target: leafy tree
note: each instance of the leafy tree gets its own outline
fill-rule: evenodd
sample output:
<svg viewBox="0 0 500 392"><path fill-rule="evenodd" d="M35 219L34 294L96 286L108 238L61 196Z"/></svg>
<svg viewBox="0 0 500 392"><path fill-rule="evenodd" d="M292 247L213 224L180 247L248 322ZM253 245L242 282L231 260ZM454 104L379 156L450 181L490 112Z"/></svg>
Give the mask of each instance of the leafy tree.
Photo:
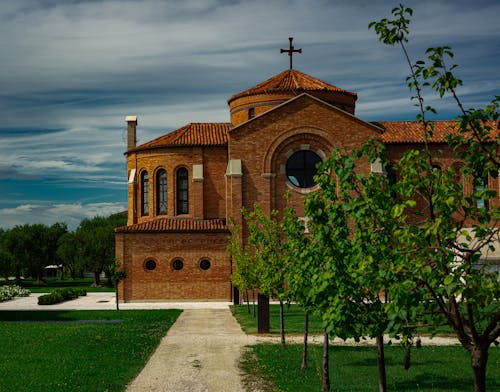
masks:
<svg viewBox="0 0 500 392"><path fill-rule="evenodd" d="M233 223L230 225L231 229L231 234L229 240L229 245L228 250L232 257L235 267L231 278L234 285L242 292L243 292L246 298L248 311L250 313L248 296L248 292L258 289L259 283L257 272L257 266L247 246L244 245L241 240L241 228ZM254 302L253 311L253 316L255 316L255 304Z"/></svg>
<svg viewBox="0 0 500 392"><path fill-rule="evenodd" d="M447 65L453 53L449 47L428 48L426 61L418 61L412 65L406 46L412 10L401 5L391 11L395 20L384 19L370 24L384 44L401 46L410 69L409 86L415 93L419 114L417 118L421 123L426 147L421 150L408 151L398 163L399 180L394 189L400 200L414 200L418 208L401 204L398 211L408 216L408 226L398 228L395 238L399 241L395 246L401 251L400 265L413 272L413 285L425 288L429 298L425 303L429 310L440 315L444 321L452 327L463 347L469 352L474 376L474 391L486 391L486 369L489 347L500 335L500 284L497 274L491 273L481 265L480 260L498 244L500 211L496 201L498 195L496 190L489 186L488 178L497 178L500 167L498 122L500 97L496 97L485 109L465 109L457 94L457 87L463 83L453 75L456 65ZM455 99L459 113L458 129L454 130L448 140L449 147L464 164L460 169L449 167L441 171L436 169L435 164L440 155L429 147L428 142L433 133L433 123L428 120L429 113L437 113L433 107L425 106L423 92L428 86L442 96L449 94ZM393 298L395 306L405 301L406 296L402 292L400 298ZM470 182L472 190L468 191L457 178ZM432 321L436 323L437 315L433 313Z"/></svg>
<svg viewBox="0 0 500 392"><path fill-rule="evenodd" d="M63 265L63 268L69 273L70 279L74 280L77 275L81 273L83 269L83 265L81 261L81 252L80 245L76 236L75 232L67 232L59 238L58 243L57 253Z"/></svg>
<svg viewBox="0 0 500 392"><path fill-rule="evenodd" d="M4 231L4 230L0 228L0 276L3 276L7 280L14 272L13 267L12 269L13 263L13 258L7 245L7 239L8 231Z"/></svg>
<svg viewBox="0 0 500 392"><path fill-rule="evenodd" d="M6 245L12 257L14 270L16 275L16 284L21 284L21 270L36 278L38 284L43 283L44 268L48 265L58 263L58 257L56 253L58 240L67 230L65 223L57 223L49 227L42 224L27 224L20 226L16 226L8 232L6 240Z"/></svg>
<svg viewBox="0 0 500 392"><path fill-rule="evenodd" d="M259 288L259 295L278 298L280 302L280 320L281 344L285 344L283 308L283 302L288 299L285 278L286 267L284 263L285 259L284 253L286 249L283 242L284 234L278 220L278 211L272 211L271 216L267 216L259 205L255 203L253 212L243 211L245 222L248 228L249 235L247 244L241 244L241 227L233 226L229 249L236 264L236 270L232 280L240 290ZM263 313L269 314L268 303L264 305L259 303L260 311L263 311L262 306L267 308ZM268 320L263 328L269 330Z"/></svg>
<svg viewBox="0 0 500 392"><path fill-rule="evenodd" d="M304 308L305 312L303 349L301 367L303 369L307 368L308 350L308 338L309 314L316 309L312 293L311 285L314 269L311 264L315 265L319 260L311 255L308 251L311 248L310 239L308 235L307 222L300 221L292 205L284 211L283 218L281 222L282 228L286 238L285 246L288 248L284 254L286 259L285 263L287 266L285 273L285 279L288 285L288 292L291 299Z"/></svg>
<svg viewBox="0 0 500 392"><path fill-rule="evenodd" d="M120 214L115 214L106 218L98 216L91 219L84 219L80 224L75 233L75 239L79 242L80 256L82 261L86 268L94 273L94 281L93 285L98 286L101 284L100 279L100 274L105 270L110 278L115 264L115 253L114 230L115 228L124 224L125 217Z"/></svg>
<svg viewBox="0 0 500 392"><path fill-rule="evenodd" d="M287 249L284 243L284 234L281 226L278 220L278 211L273 210L268 217L259 205L255 203L253 212L244 215L249 231L249 237L248 241L251 248L259 279L259 292L269 297L278 298L280 305L280 325L281 343L285 345L284 308L284 302L289 300L285 276L287 267L285 263L286 258L285 253Z"/></svg>

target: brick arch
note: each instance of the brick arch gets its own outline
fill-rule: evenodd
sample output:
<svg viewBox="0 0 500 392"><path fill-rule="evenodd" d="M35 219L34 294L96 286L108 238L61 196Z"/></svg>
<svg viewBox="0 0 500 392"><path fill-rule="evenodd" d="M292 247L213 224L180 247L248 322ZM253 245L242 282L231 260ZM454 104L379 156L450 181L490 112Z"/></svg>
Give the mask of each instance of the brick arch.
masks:
<svg viewBox="0 0 500 392"><path fill-rule="evenodd" d="M263 163L263 173L273 173L274 166L276 157L288 146L300 139L304 139L304 145L308 138L316 144L320 144L324 146L322 150L327 154L335 147L339 146L330 141L331 137L328 132L320 128L305 126L307 127L301 126L299 127L293 128L286 131L279 135L269 146L264 156Z"/></svg>

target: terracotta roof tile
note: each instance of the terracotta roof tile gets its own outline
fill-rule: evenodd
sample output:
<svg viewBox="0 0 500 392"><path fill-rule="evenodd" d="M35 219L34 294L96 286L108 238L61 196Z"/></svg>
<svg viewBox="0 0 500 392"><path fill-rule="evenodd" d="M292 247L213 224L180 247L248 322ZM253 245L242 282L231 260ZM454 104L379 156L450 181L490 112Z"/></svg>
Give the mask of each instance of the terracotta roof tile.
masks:
<svg viewBox="0 0 500 392"><path fill-rule="evenodd" d="M181 146L220 146L227 145L227 134L230 124L228 123L190 123L176 130L161 136L146 143L140 145L127 151L128 152L164 147Z"/></svg>
<svg viewBox="0 0 500 392"><path fill-rule="evenodd" d="M379 126L385 130L381 137L383 142L390 144L403 143L423 143L422 124L415 121L392 121L388 122L375 122L374 124ZM457 134L459 130L459 125L457 121L433 121L434 123L433 137L428 141L432 143L446 143L446 136L452 134ZM494 129L496 128L495 136L498 135L498 123L492 122L487 124Z"/></svg>
<svg viewBox="0 0 500 392"><path fill-rule="evenodd" d="M206 220L196 219L162 218L156 218L149 221L132 225L115 228L115 232L119 233L150 232L224 232L228 230L224 219L210 219Z"/></svg>
<svg viewBox="0 0 500 392"><path fill-rule="evenodd" d="M310 91L329 91L340 92L356 96L357 94L327 83L297 70L286 70L262 82L251 88L232 96L228 101L228 103L236 99L241 97L259 94L274 93L286 91L295 91L299 92Z"/></svg>

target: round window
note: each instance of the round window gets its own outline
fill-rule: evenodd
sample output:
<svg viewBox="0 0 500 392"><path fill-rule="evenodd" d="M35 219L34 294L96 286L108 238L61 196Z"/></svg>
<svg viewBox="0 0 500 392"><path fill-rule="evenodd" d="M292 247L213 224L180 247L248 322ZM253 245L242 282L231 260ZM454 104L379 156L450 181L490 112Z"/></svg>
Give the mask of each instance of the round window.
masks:
<svg viewBox="0 0 500 392"><path fill-rule="evenodd" d="M309 188L315 185L314 177L317 172L316 165L322 160L315 152L308 150L302 150L296 152L289 157L286 164L286 175L291 184L300 188Z"/></svg>
<svg viewBox="0 0 500 392"><path fill-rule="evenodd" d="M199 265L200 269L204 270L208 270L211 266L210 260L204 259L200 261Z"/></svg>
<svg viewBox="0 0 500 392"><path fill-rule="evenodd" d="M172 263L172 268L177 271L182 269L184 264L183 265L183 261L180 259L175 259Z"/></svg>
<svg viewBox="0 0 500 392"><path fill-rule="evenodd" d="M153 271L156 267L156 261L152 259L150 259L145 262L145 268L150 271Z"/></svg>

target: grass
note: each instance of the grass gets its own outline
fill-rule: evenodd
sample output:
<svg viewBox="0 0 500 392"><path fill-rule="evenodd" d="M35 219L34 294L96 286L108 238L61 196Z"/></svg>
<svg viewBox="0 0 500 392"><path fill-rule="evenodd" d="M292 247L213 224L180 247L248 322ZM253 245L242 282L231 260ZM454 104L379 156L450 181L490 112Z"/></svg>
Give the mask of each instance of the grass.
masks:
<svg viewBox="0 0 500 392"><path fill-rule="evenodd" d="M387 346L386 351L387 385L389 391L472 391L473 377L468 354L461 346L429 346L412 350L411 368L407 371L401 366L405 350L400 346ZM322 346L310 346L308 367L305 371L300 369L302 345L288 345L284 347L280 345L263 344L249 347L242 360L241 366L246 375L247 385L264 385L266 391L286 391L316 392L321 390L321 372ZM354 391L358 392L378 390L378 378L375 347L361 347L335 346L330 348L330 378L332 391ZM490 351L487 376L487 385L489 391L500 390L500 348L492 347Z"/></svg>
<svg viewBox="0 0 500 392"><path fill-rule="evenodd" d="M304 330L304 311L299 305L284 305L284 312L285 334L303 334ZM246 305L232 306L231 309L234 316L237 320L246 334L257 334L257 317L253 317L252 310L252 305L250 304L250 312L249 314ZM279 315L279 304L270 304L270 334L280 334ZM322 323L320 319L314 315L309 314L309 333L314 334L319 334L323 332ZM454 335L452 328L445 324L434 329L434 334L445 336ZM423 335L431 335L431 328L427 327L419 327L418 332Z"/></svg>
<svg viewBox="0 0 500 392"><path fill-rule="evenodd" d="M284 309L284 314L285 332L288 334L302 334L304 331L304 310L299 306L293 304L289 306L285 304ZM257 333L257 317L253 317L252 313L248 313L246 305L240 305L238 306L232 306L231 311L241 326L244 332L248 334L253 334ZM279 305L271 304L270 307L270 333L275 334L280 334L279 315ZM316 317L310 314L309 319L309 333L322 333L322 322Z"/></svg>
<svg viewBox="0 0 500 392"><path fill-rule="evenodd" d="M59 278L49 277L44 278L46 285L37 285L35 279L22 279L22 287L29 289L33 293L45 293L49 292L53 289L58 288L84 288L88 292L114 292L114 287L102 286L104 287L93 287L91 286L94 281L93 278L76 278L73 280L68 279L60 280ZM104 278L101 284L105 285L108 279Z"/></svg>
<svg viewBox="0 0 500 392"><path fill-rule="evenodd" d="M117 311L0 311L0 372L0 391L123 391L143 367L162 338L181 312L177 310L123 310Z"/></svg>

